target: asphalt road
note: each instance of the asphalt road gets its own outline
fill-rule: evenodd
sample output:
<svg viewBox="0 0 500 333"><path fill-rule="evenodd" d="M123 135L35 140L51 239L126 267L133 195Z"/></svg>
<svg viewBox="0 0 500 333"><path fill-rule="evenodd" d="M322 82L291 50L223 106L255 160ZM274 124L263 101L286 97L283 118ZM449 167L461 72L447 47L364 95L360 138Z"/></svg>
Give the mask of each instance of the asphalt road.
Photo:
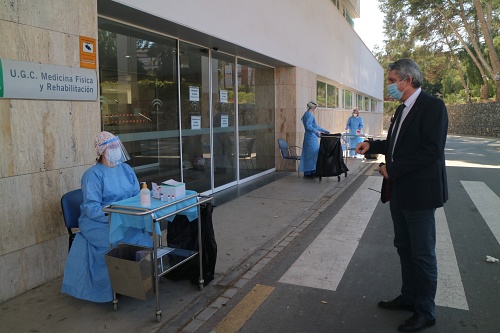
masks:
<svg viewBox="0 0 500 333"><path fill-rule="evenodd" d="M379 201L380 175L371 167L366 174L361 176L336 200L327 208L298 236L271 261L236 295L196 331L201 333L314 332L396 332L399 324L412 314L407 312L393 312L378 308L377 303L382 299L390 299L398 295L400 286L399 260L392 244L393 230L388 206ZM437 324L424 332L500 332L500 263L486 262L486 255L500 259L500 139L449 136L446 149L448 180L450 198L443 209L438 209L436 216L438 235L437 253L439 264L439 281L436 299Z"/></svg>

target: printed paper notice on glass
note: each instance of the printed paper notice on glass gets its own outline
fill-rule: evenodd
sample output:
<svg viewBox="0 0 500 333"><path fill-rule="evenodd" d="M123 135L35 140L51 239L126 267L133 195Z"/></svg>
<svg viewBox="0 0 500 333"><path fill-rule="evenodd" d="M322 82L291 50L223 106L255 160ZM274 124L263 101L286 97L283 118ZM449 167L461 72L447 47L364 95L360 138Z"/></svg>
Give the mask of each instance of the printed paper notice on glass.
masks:
<svg viewBox="0 0 500 333"><path fill-rule="evenodd" d="M199 101L199 87L194 86L190 86L189 89L189 100L192 101Z"/></svg>
<svg viewBox="0 0 500 333"><path fill-rule="evenodd" d="M201 116L191 116L191 129L193 130L197 130L201 129Z"/></svg>
<svg viewBox="0 0 500 333"><path fill-rule="evenodd" d="M221 115L221 127L228 127L228 115Z"/></svg>
<svg viewBox="0 0 500 333"><path fill-rule="evenodd" d="M223 103L228 103L228 91L226 90L221 90L219 91L220 97L220 102Z"/></svg>

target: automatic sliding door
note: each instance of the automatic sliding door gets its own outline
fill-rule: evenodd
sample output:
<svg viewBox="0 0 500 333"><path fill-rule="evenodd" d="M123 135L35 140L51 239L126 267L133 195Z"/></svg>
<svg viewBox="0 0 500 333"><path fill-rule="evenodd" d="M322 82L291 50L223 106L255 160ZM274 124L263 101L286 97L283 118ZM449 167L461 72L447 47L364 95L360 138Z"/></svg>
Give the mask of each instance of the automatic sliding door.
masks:
<svg viewBox="0 0 500 333"><path fill-rule="evenodd" d="M180 47L180 83L182 146L182 157L183 179L187 189L203 192L211 189L210 148L210 139L209 66L209 53L208 49L193 45L181 42Z"/></svg>
<svg viewBox="0 0 500 333"><path fill-rule="evenodd" d="M274 69L263 65L243 60L238 60L238 100L239 152L240 180L275 167L274 153L275 141L275 110Z"/></svg>
<svg viewBox="0 0 500 333"><path fill-rule="evenodd" d="M236 167L235 112L234 77L234 57L222 54L212 53L212 89L213 135L213 143L214 187L216 188L235 181L237 176Z"/></svg>

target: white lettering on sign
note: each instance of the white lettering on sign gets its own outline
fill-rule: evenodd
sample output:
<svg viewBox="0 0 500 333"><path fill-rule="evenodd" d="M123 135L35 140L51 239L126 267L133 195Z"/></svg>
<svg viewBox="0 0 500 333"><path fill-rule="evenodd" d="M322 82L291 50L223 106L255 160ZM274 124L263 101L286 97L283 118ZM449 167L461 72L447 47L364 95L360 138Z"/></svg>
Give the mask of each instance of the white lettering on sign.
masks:
<svg viewBox="0 0 500 333"><path fill-rule="evenodd" d="M0 59L0 74L0 98L31 99L69 100L97 101L98 88L97 75L95 70L80 68L65 67L59 66Z"/></svg>

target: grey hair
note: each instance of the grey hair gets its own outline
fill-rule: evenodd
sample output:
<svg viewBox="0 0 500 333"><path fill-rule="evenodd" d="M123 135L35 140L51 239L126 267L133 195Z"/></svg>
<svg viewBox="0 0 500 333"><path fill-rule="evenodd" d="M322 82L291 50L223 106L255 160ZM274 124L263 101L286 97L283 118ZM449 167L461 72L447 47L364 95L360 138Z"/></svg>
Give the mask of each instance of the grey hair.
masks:
<svg viewBox="0 0 500 333"><path fill-rule="evenodd" d="M407 58L403 58L396 61L388 65L388 70L390 71L395 70L400 79L403 80L409 77L413 78L412 82L412 86L416 89L422 85L423 77L420 69L416 62L411 59Z"/></svg>

